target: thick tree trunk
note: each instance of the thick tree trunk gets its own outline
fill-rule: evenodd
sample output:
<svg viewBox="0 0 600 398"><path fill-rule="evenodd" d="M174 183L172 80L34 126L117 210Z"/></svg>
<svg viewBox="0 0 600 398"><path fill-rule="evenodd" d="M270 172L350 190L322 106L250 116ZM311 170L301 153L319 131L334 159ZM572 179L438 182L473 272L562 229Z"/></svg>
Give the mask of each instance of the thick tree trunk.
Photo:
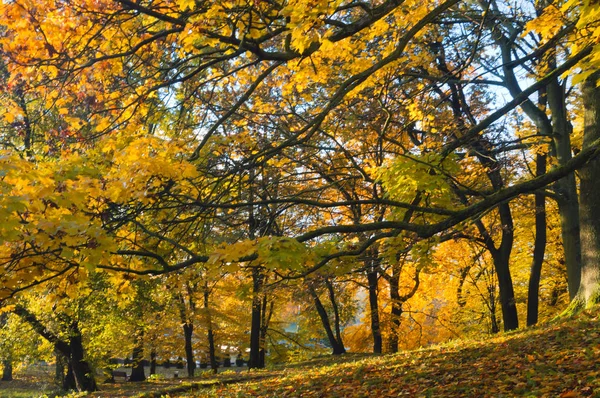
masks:
<svg viewBox="0 0 600 398"><path fill-rule="evenodd" d="M533 261L531 269L528 288L527 315L527 326L535 325L538 321L539 305L539 288L541 277L541 272L544 258L546 243L546 221L545 196L542 192L535 193L535 238L533 254ZM542 154L536 155L536 176L543 175L546 171L546 155Z"/></svg>
<svg viewBox="0 0 600 398"><path fill-rule="evenodd" d="M580 224L579 205L576 185L575 174L571 173L554 184L561 222L561 234L563 243L570 299L573 299L578 290L581 273L581 257ZM547 86L548 105L551 111L552 127L552 134L555 154L559 167L572 159L570 136L572 128L568 121L564 90L558 80L554 80Z"/></svg>
<svg viewBox="0 0 600 398"><path fill-rule="evenodd" d="M68 391L73 390L77 390L77 385L75 379L74 373L70 361L67 366L67 371L64 378L63 385L63 390Z"/></svg>
<svg viewBox="0 0 600 398"><path fill-rule="evenodd" d="M156 368L157 364L156 357L156 350L153 348L150 353L150 372L149 370L150 375L152 375L156 374Z"/></svg>
<svg viewBox="0 0 600 398"><path fill-rule="evenodd" d="M13 367L12 362L10 359L6 359L2 361L3 368L2 377L1 381L12 381L13 379Z"/></svg>
<svg viewBox="0 0 600 398"><path fill-rule="evenodd" d="M580 210L582 261L582 265L580 283L575 300L578 306L587 307L600 303L600 158L595 158L579 170L580 184ZM584 131L583 148L585 149L593 145L594 141L600 140L600 90L596 87L600 74L597 72L587 79L583 87L584 119Z"/></svg>
<svg viewBox="0 0 600 398"><path fill-rule="evenodd" d="M193 323L189 322L183 324L185 347L187 373L190 378L194 377L195 363L194 355L193 350L193 340L192 342L193 334Z"/></svg>
<svg viewBox="0 0 600 398"><path fill-rule="evenodd" d="M84 359L85 355L84 349L82 343L82 337L77 322L73 322L71 326L70 347L71 354L70 359L70 365L75 381L76 386L78 391L86 391L91 392L98 390L93 371L86 360Z"/></svg>
<svg viewBox="0 0 600 398"><path fill-rule="evenodd" d="M261 313L262 307L261 293L262 289L262 283L263 277L260 270L256 267L254 267L252 272L253 284L253 294L251 318L250 349L250 355L248 364L249 368L260 368L261 366L260 362L261 350L261 321L262 317Z"/></svg>
<svg viewBox="0 0 600 398"><path fill-rule="evenodd" d="M378 254L376 250L373 254L373 258L367 260L369 263L367 269L368 292L369 298L372 338L373 336L373 353L378 354L382 354L382 338L379 313L378 300L378 282L379 278L378 271Z"/></svg>
<svg viewBox="0 0 600 398"><path fill-rule="evenodd" d="M143 332L139 331L136 334L135 339L134 346L132 354L132 371L130 376L129 381L134 382L141 382L146 380L145 372L143 365Z"/></svg>
<svg viewBox="0 0 600 398"><path fill-rule="evenodd" d="M50 331L38 320L36 316L21 305L17 305L13 311L16 314L32 326L35 331L50 342L54 344L55 349L68 359L68 371L63 386L65 390L77 389L79 391L86 391L90 392L97 391L97 386L92 369L85 360L85 352L82 343L81 333L76 322L71 322L69 334L70 340L67 342L62 340Z"/></svg>
<svg viewBox="0 0 600 398"><path fill-rule="evenodd" d="M309 291L315 303L316 308L324 328L333 351L332 354L337 355L342 354L346 352L341 340L337 340L331 327L327 312L322 303L317 293L313 287L309 285Z"/></svg>

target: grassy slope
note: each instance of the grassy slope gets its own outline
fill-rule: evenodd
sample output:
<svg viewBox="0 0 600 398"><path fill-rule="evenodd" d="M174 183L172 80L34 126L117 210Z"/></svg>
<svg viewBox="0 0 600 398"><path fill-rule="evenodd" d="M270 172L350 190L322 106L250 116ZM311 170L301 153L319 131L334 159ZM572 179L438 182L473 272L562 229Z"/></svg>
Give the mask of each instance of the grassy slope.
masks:
<svg viewBox="0 0 600 398"><path fill-rule="evenodd" d="M593 313L583 313L574 318L485 340L475 341L459 341L436 347L391 355L377 356L357 354L323 358L266 371L221 374L216 378L195 379L190 382L182 379L172 379L146 383L119 383L102 385L103 392L86 395L92 397L275 397L487 397L600 397L600 314L598 310ZM22 382L0 382L0 397L37 397L45 390L38 385L24 386Z"/></svg>
<svg viewBox="0 0 600 398"><path fill-rule="evenodd" d="M536 328L500 336L486 341L464 341L433 348L387 356L349 356L302 364L277 372L260 380L219 385L193 392L170 396L221 397L396 397L400 396L415 397L510 397L514 396L543 397L600 397L600 317L596 314L584 313L572 319Z"/></svg>

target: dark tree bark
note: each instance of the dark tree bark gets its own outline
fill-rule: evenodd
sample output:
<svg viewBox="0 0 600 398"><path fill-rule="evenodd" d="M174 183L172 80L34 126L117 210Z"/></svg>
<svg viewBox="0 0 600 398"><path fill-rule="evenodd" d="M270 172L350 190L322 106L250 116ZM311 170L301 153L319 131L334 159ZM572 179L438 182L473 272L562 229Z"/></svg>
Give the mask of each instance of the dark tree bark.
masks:
<svg viewBox="0 0 600 398"><path fill-rule="evenodd" d="M501 226L501 241L497 247L480 220L476 224L493 259L494 265L498 280L504 327L505 331L513 330L518 328L518 315L515 301L513 284L509 266L510 256L514 239L513 220L509 204L505 202L497 205ZM506 187L501 171L502 167L492 150L492 146L483 136L479 136L466 144L467 148L472 150L481 165L485 167L487 176L494 190L499 191ZM450 93L449 97L438 89L438 92L442 98L446 97L451 106L455 122L459 129L464 131L468 130L468 124L473 125L478 124L465 99L466 97L462 85L456 83L449 83ZM454 77L447 64L443 46L439 46L436 53L439 70L445 75ZM511 61L510 47L505 40L499 39L504 63ZM508 86L514 87L511 83L511 78L515 76L510 68L504 67ZM458 194L465 205L468 201L464 194Z"/></svg>
<svg viewBox="0 0 600 398"><path fill-rule="evenodd" d="M150 353L150 372L149 370L150 375L152 375L156 374L156 368L157 364L156 357L156 351L153 347Z"/></svg>
<svg viewBox="0 0 600 398"><path fill-rule="evenodd" d="M253 294L251 318L250 349L250 355L248 364L249 368L261 368L261 349L265 349L261 345L261 331L262 309L262 299L261 301L263 275L261 271L258 267L254 267L252 271L253 287Z"/></svg>
<svg viewBox="0 0 600 398"><path fill-rule="evenodd" d="M398 352L399 348L399 330L401 322L401 318L403 311L403 304L415 295L420 285L420 276L421 268L416 269L413 279L414 283L412 288L404 295L400 295L399 284L400 277L402 270L404 258L398 256L397 261L392 267L392 274L389 278L388 281L390 285L391 313L391 322L390 339L388 345L389 351L393 353Z"/></svg>
<svg viewBox="0 0 600 398"><path fill-rule="evenodd" d="M65 380L66 376L65 372L65 368L68 368L68 358L61 352L55 348L54 352L55 358L55 381L56 385L65 387ZM73 381L73 385L69 389L75 389L74 380Z"/></svg>
<svg viewBox="0 0 600 398"><path fill-rule="evenodd" d="M266 347L266 339L269 326L270 322L273 312L273 301L269 302L266 294L263 294L262 302L261 315L261 322L260 339L262 348L259 355L259 364L261 368L265 367Z"/></svg>
<svg viewBox="0 0 600 398"><path fill-rule="evenodd" d="M81 333L76 322L73 320L69 326L69 341L64 341L50 331L38 320L36 316L21 305L17 305L13 311L25 321L30 324L35 331L50 342L54 344L55 349L68 359L68 370L65 379L64 387L66 390L73 389L80 391L85 391L92 392L98 390L93 371L85 359L85 352L83 347Z"/></svg>
<svg viewBox="0 0 600 398"><path fill-rule="evenodd" d="M13 367L12 362L10 359L6 359L2 361L3 368L2 377L1 381L12 381L13 379Z"/></svg>
<svg viewBox="0 0 600 398"><path fill-rule="evenodd" d="M146 378L143 363L143 331L138 331L135 336L133 352L132 353L132 371L130 376L129 381L134 382L141 382L146 380Z"/></svg>
<svg viewBox="0 0 600 398"><path fill-rule="evenodd" d="M344 347L342 342L341 331L341 324L338 305L336 300L334 288L332 282L326 277L325 282L328 291L328 295L331 303L334 315L334 326L336 339L338 343L342 348ZM339 353L344 353L345 349L342 350L344 351Z"/></svg>
<svg viewBox="0 0 600 398"><path fill-rule="evenodd" d="M544 257L546 245L546 222L545 195L541 192L535 193L535 238L533 256L533 261L531 269L528 290L527 325L531 326L536 324L538 320L539 306L539 288L541 277L541 273ZM546 171L546 155L539 153L536 157L536 175L543 175Z"/></svg>
<svg viewBox="0 0 600 398"><path fill-rule="evenodd" d="M371 326L373 341L373 353L378 354L382 354L382 345L383 345L380 321L378 301L378 290L379 272L378 274L379 262L378 253L375 249L372 254L372 257L367 260L367 276L369 301L371 320Z"/></svg>
<svg viewBox="0 0 600 398"><path fill-rule="evenodd" d="M71 350L70 365L78 391L96 391L98 388L94 376L93 371L85 359L85 354L80 330L77 322L72 322L70 329L70 352Z"/></svg>
<svg viewBox="0 0 600 398"><path fill-rule="evenodd" d="M195 313L196 307L194 296L195 287L191 283L187 282L185 285L187 296L187 304L183 293L179 294L179 301L180 317L184 334L184 348L186 359L186 364L187 376L191 378L194 376L195 366L195 361L193 347L193 334L194 326L192 318Z"/></svg>
<svg viewBox="0 0 600 398"><path fill-rule="evenodd" d="M496 290L494 285L490 285L488 288L488 301L489 305L490 327L490 333L495 334L500 331L499 325L496 314Z"/></svg>
<svg viewBox="0 0 600 398"><path fill-rule="evenodd" d="M341 340L337 340L330 323L329 318L327 312L322 303L318 295L313 286L309 284L309 291L315 303L316 308L324 328L333 351L332 353L335 355L343 354L346 352L343 344Z"/></svg>
<svg viewBox="0 0 600 398"><path fill-rule="evenodd" d="M193 331L194 325L190 322L183 324L184 337L185 343L186 365L188 377L194 377L195 363L194 355L193 350L193 340L192 342L193 335Z"/></svg>
<svg viewBox="0 0 600 398"><path fill-rule="evenodd" d="M218 371L218 364L216 360L215 343L213 328L212 319L209 302L209 298L210 292L207 284L205 284L204 291L204 307L206 319L207 335L209 350L209 358L210 366L215 375Z"/></svg>
<svg viewBox="0 0 600 398"><path fill-rule="evenodd" d="M68 391L77 389L77 387L74 373L70 362L68 362L67 367L67 371L64 377L63 384L63 390Z"/></svg>

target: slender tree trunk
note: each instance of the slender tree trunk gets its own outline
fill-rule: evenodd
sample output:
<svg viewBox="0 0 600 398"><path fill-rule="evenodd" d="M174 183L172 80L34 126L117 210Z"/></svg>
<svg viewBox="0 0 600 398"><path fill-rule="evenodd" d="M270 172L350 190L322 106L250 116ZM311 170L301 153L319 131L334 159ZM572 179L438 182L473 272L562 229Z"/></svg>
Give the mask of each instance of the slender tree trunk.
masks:
<svg viewBox="0 0 600 398"><path fill-rule="evenodd" d="M369 263L367 269L367 274L368 290L370 310L371 320L371 326L373 341L373 353L378 354L382 354L382 338L379 313L378 300L378 282L379 278L378 271L378 252L374 250L373 257L367 260Z"/></svg>
<svg viewBox="0 0 600 398"><path fill-rule="evenodd" d="M389 350L392 354L398 352L399 348L399 334L402 312L402 304L399 291L400 267L397 263L392 266L392 274L389 283L390 287L391 315L390 331Z"/></svg>
<svg viewBox="0 0 600 398"><path fill-rule="evenodd" d="M499 325L496 314L497 310L496 301L496 294L495 285L488 286L489 311L491 328L490 331L493 334L497 334L500 330Z"/></svg>
<svg viewBox="0 0 600 398"><path fill-rule="evenodd" d="M249 368L260 368L261 333L262 305L261 295L262 287L262 281L263 277L259 268L254 266L252 273L253 283L253 294L251 318L250 349L250 355L248 364Z"/></svg>
<svg viewBox="0 0 600 398"><path fill-rule="evenodd" d="M504 330L508 331L517 329L519 325L512 279L509 267L509 260L511 248L510 246L505 246L496 252L493 258L499 286L500 300L502 311ZM508 207L508 205L500 205L504 206Z"/></svg>
<svg viewBox="0 0 600 398"><path fill-rule="evenodd" d="M580 183L580 200L582 264L580 283L575 300L576 306L587 307L600 303L600 158L596 157L579 170ZM596 72L586 80L583 87L584 119L584 130L583 149L590 148L600 137L600 89L596 86L600 77L600 73Z"/></svg>
<svg viewBox="0 0 600 398"><path fill-rule="evenodd" d="M12 381L13 379L13 367L12 362L10 359L6 359L2 361L3 366L2 381Z"/></svg>
<svg viewBox="0 0 600 398"><path fill-rule="evenodd" d="M518 329L518 317L514 295L514 290L509 267L509 262L514 236L512 215L508 203L501 203L498 208L502 230L500 246L496 248L492 238L480 221L477 226L486 241L486 246L492 255L498 279L501 305L505 331ZM466 144L473 150L481 165L487 169L486 174L494 190L498 191L506 187L501 171L502 167L495 155L491 150L492 146L485 138L480 136L479 138ZM451 94L449 98L455 121L463 131L467 128L466 120L473 124L477 123L466 102L463 87L459 84L449 83ZM512 70L508 65L511 60L511 45L506 39L498 38L504 64L505 78L508 87L511 92L520 91ZM452 75L447 65L443 47L439 47L438 62L439 68L444 74ZM463 194L459 194L463 203L468 202Z"/></svg>
<svg viewBox="0 0 600 398"><path fill-rule="evenodd" d="M527 326L535 325L538 321L539 305L539 287L540 283L542 266L544 258L546 243L546 221L545 196L542 192L535 193L535 230L536 228L533 256L533 261L531 269L528 289ZM545 174L546 170L546 155L539 153L536 157L536 176Z"/></svg>
<svg viewBox="0 0 600 398"><path fill-rule="evenodd" d="M216 360L215 342L214 335L212 320L209 304L209 293L207 285L204 292L204 308L206 312L207 330L207 335L209 350L209 360L210 366L212 370L215 375L218 371L218 364Z"/></svg>
<svg viewBox="0 0 600 398"><path fill-rule="evenodd" d="M273 311L273 302L268 302L266 294L263 294L262 302L261 315L261 329L260 334L261 348L259 356L259 363L261 368L265 367L266 347L266 339L268 328Z"/></svg>
<svg viewBox="0 0 600 398"><path fill-rule="evenodd" d="M342 342L337 340L332 329L327 313L317 293L313 287L309 285L309 291L315 303L315 306L320 317L323 326L326 332L329 341L331 346L332 346L333 354L337 355L345 353L345 349Z"/></svg>
<svg viewBox="0 0 600 398"><path fill-rule="evenodd" d="M334 326L336 339L340 347L344 348L342 340L341 333L341 324L338 305L337 306L337 301L335 297L335 293L333 285L329 279L325 279L326 286L328 290L328 293L330 301L331 302L334 315ZM343 350L344 351L340 353L345 353L345 348Z"/></svg>
<svg viewBox="0 0 600 398"><path fill-rule="evenodd" d="M141 382L146 380L143 364L143 332L139 330L136 334L132 356L133 363L132 364L132 370L131 375L128 381L135 382Z"/></svg>
<svg viewBox="0 0 600 398"><path fill-rule="evenodd" d="M210 366L212 370L215 375L218 371L218 364L216 360L215 343L213 328L212 317L210 309L210 305L209 300L210 292L207 284L205 283L203 296L204 300L204 304L205 316L207 331L207 337L209 349L209 360Z"/></svg>
<svg viewBox="0 0 600 398"><path fill-rule="evenodd" d="M184 337L185 343L185 348L187 373L190 378L194 377L195 363L194 355L193 350L193 322L188 322L183 324Z"/></svg>

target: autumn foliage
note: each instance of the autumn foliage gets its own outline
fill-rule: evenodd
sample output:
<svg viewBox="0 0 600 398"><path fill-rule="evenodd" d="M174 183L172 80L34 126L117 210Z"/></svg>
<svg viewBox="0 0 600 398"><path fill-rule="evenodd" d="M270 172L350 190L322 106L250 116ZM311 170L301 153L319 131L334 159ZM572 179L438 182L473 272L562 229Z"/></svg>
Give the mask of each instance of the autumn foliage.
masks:
<svg viewBox="0 0 600 398"><path fill-rule="evenodd" d="M52 358L49 349L31 356L16 347L42 337L53 346L66 389L95 390L94 374L111 369L111 358L132 357L133 363L185 360L187 376L194 376L196 360L216 372L227 356L243 357L253 369L274 362L290 362L326 352L398 352L464 337L511 330L596 305L600 296L600 223L596 218L600 180L599 10L595 1L506 1L184 0L137 1L121 0L62 1L4 1L0 6L0 293L2 331L28 324L20 340L5 339L4 368L38 358Z"/></svg>

